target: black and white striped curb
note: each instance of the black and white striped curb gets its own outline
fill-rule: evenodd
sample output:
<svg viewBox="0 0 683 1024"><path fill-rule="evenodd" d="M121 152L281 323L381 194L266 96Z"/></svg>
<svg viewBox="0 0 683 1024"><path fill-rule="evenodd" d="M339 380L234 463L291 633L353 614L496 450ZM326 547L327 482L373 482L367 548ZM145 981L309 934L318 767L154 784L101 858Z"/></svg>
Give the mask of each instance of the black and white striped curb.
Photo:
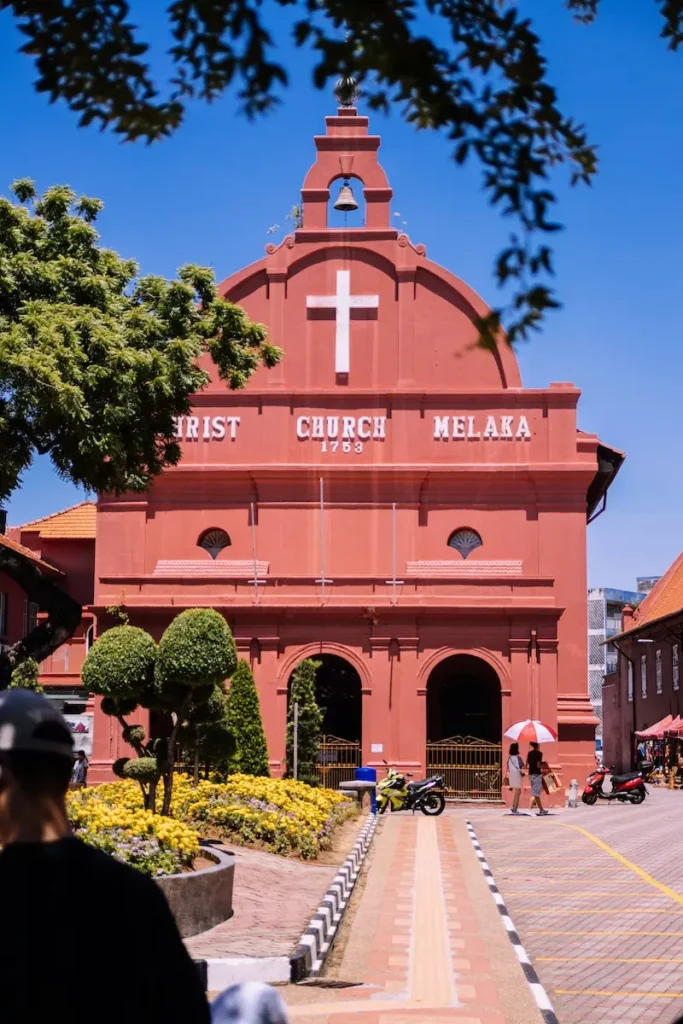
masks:
<svg viewBox="0 0 683 1024"><path fill-rule="evenodd" d="M298 982L308 977L315 977L321 970L349 900L377 827L378 820L376 814L370 814L359 834L353 849L346 859L302 936L298 947L290 959L291 981Z"/></svg>
<svg viewBox="0 0 683 1024"><path fill-rule="evenodd" d="M469 835L486 880L516 955L519 961L537 1006L541 1014L545 1024L558 1024L558 1020L547 993L540 980L521 942L503 899L495 883L492 873L484 855L470 820L466 821Z"/></svg>

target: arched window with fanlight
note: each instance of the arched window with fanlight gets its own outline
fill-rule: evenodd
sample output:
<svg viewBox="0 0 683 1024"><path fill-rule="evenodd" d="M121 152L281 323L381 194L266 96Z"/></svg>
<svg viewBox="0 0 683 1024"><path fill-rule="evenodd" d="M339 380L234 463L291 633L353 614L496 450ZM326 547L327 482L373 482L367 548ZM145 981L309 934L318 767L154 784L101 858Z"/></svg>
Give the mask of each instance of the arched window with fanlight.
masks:
<svg viewBox="0 0 683 1024"><path fill-rule="evenodd" d="M212 559L216 559L222 550L231 545L231 541L229 536L224 530L217 528L210 528L201 534L198 541L198 546L206 551Z"/></svg>
<svg viewBox="0 0 683 1024"><path fill-rule="evenodd" d="M459 552L465 560L472 552L483 544L481 537L473 528L459 528L452 533L448 540L448 546Z"/></svg>

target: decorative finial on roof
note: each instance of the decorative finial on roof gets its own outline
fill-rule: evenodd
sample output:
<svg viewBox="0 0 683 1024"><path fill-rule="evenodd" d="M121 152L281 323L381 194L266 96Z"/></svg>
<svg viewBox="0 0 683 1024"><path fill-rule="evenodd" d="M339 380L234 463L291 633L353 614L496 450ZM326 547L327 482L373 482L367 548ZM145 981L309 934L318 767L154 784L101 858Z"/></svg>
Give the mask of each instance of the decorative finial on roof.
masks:
<svg viewBox="0 0 683 1024"><path fill-rule="evenodd" d="M360 90L357 81L350 75L343 75L337 82L334 89L334 94L340 106L348 108L355 106L356 102L360 95Z"/></svg>

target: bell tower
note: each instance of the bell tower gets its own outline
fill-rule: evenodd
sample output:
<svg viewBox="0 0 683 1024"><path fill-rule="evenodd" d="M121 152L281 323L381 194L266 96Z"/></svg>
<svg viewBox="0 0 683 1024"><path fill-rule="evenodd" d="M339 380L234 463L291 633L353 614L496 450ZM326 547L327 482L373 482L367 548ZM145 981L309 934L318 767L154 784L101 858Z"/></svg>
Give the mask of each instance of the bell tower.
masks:
<svg viewBox="0 0 683 1024"><path fill-rule="evenodd" d="M363 230L381 231L374 237L397 238L398 232L390 226L390 203L393 193L384 170L377 159L381 140L379 136L368 134L369 118L360 114L352 103L357 93L353 80L342 80L335 91L338 100L342 101L335 115L326 117L326 134L313 137L317 154L316 160L306 175L301 192L303 211L303 230L340 230L328 229L327 214L331 184L340 178L344 183L340 197L341 201L353 199L354 205L345 208L355 209L355 199L344 190L352 191L351 183L354 179L362 183L366 209L366 222ZM350 105L343 105L346 98Z"/></svg>

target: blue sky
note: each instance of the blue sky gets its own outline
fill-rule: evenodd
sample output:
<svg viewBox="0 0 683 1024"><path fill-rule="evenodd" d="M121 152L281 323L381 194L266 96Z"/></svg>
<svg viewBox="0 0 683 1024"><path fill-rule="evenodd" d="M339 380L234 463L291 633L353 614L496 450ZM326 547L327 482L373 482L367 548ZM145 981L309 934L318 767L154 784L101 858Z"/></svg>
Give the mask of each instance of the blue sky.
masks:
<svg viewBox="0 0 683 1024"><path fill-rule="evenodd" d="M683 500L683 476L679 468L682 358L679 304L683 234L681 167L683 160L683 53L671 55L658 37L659 19L654 0L605 0L595 26L576 26L559 0L527 0L521 5L532 15L543 42L563 109L585 122L600 151L600 173L592 188L568 189L561 171L555 184L561 199L558 215L567 229L556 237L558 287L564 306L548 319L545 330L518 351L525 385L544 386L551 381L573 381L582 388L579 423L629 456L608 498L608 512L589 528L589 584L634 589L636 576L663 572L681 548L680 511ZM334 107L329 92L315 91L310 82L310 60L299 55L291 66L292 84L279 111L253 124L237 116L229 96L212 106L194 105L174 138L148 148L144 143L122 145L114 136L80 128L64 105L52 105L33 91L31 59L16 54L19 37L7 12L0 16L0 91L3 101L3 144L0 154L0 191L18 176L35 177L40 188L62 182L107 202L99 226L104 243L138 259L144 271L172 275L181 263L191 261L214 266L218 279L261 256L270 224L283 224L313 155L311 138ZM394 189L395 204L413 241L427 244L428 255L466 280L489 301L497 302L491 259L505 241L508 227L487 205L475 164L458 170L443 137L413 131L395 111L388 119L374 114L372 125L383 137L381 157ZM9 504L10 522L17 523L81 500L78 490L58 479L44 460L36 463ZM163 50L162 20L147 25L153 39ZM139 0L132 10L147 17L150 9Z"/></svg>

